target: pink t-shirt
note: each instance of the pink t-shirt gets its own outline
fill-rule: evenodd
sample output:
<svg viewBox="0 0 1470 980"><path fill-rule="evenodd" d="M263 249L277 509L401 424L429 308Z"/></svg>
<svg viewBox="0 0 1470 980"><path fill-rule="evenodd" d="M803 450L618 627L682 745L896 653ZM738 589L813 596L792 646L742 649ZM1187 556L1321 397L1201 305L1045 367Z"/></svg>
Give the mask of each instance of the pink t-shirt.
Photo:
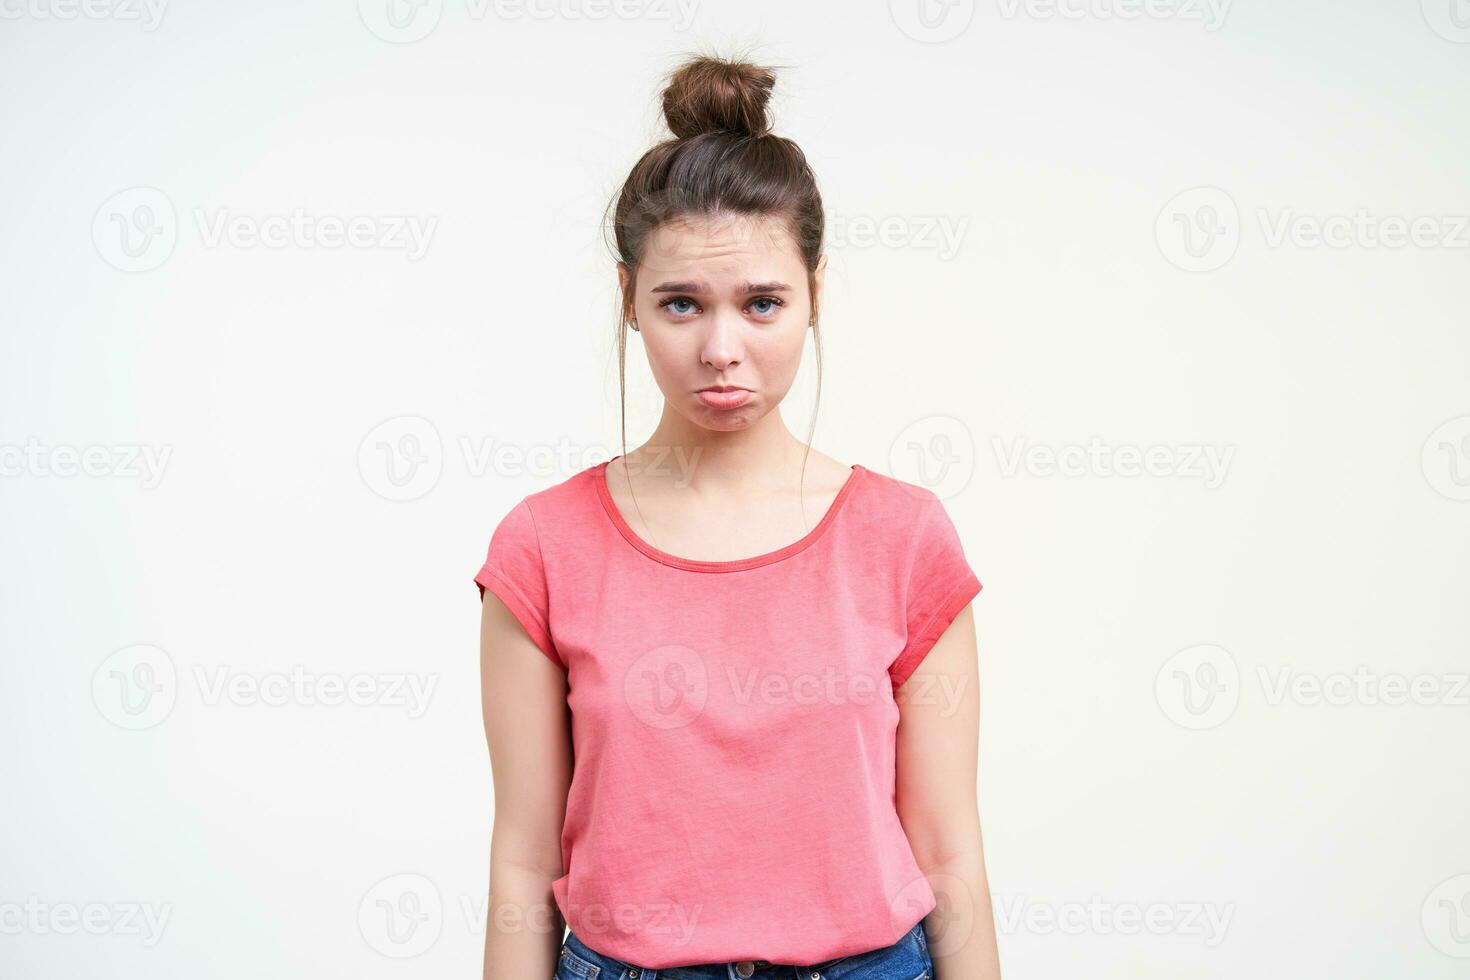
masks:
<svg viewBox="0 0 1470 980"><path fill-rule="evenodd" d="M649 969L756 958L802 966L893 944L935 906L935 895L919 870L895 809L895 734L900 712L892 694L981 587L941 501L925 488L856 465L827 512L803 538L774 552L734 561L689 560L657 550L638 536L615 507L601 462L520 501L496 527L476 582L502 600L549 659L567 672L575 762L561 837L564 874L553 882L554 897L570 928L594 951Z"/></svg>

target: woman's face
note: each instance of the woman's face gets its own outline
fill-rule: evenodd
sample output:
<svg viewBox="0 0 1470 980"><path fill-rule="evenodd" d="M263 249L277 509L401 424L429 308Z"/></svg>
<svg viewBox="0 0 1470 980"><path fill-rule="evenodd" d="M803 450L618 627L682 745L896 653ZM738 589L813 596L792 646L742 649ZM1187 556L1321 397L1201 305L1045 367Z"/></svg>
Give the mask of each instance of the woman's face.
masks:
<svg viewBox="0 0 1470 980"><path fill-rule="evenodd" d="M806 269L786 221L773 216L695 216L672 219L651 232L639 265L636 290L630 304L656 381L669 405L696 424L719 432L746 428L776 407L788 392L798 370L813 306ZM818 304L825 265L825 256L815 272ZM627 296L628 270L619 264L623 295Z"/></svg>

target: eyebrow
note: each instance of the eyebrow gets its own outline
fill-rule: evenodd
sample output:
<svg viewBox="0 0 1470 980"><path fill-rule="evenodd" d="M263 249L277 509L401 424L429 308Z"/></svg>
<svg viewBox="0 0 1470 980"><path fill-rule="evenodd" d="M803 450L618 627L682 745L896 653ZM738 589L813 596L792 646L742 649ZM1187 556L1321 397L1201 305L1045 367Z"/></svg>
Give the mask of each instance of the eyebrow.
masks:
<svg viewBox="0 0 1470 980"><path fill-rule="evenodd" d="M649 292L656 293L706 293L710 291L707 285L701 282L686 281L684 282L666 282L652 288ZM791 287L784 283L776 281L760 283L745 282L739 291L745 293L790 291Z"/></svg>

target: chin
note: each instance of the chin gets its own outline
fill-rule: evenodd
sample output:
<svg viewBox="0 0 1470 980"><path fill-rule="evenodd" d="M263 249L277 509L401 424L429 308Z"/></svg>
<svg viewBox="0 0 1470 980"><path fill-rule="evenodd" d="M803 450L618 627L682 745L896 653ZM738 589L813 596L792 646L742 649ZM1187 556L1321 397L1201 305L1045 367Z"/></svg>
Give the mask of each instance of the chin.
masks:
<svg viewBox="0 0 1470 980"><path fill-rule="evenodd" d="M700 424L705 428L713 431L726 432L738 431L748 427L755 422L755 417L742 416L735 419L722 419L706 420ZM736 413L722 413L730 416Z"/></svg>
<svg viewBox="0 0 1470 980"><path fill-rule="evenodd" d="M763 413L759 407L748 403L736 409L724 410L716 410L699 403L695 413L691 420L705 429L722 432L737 431L748 427L757 421Z"/></svg>

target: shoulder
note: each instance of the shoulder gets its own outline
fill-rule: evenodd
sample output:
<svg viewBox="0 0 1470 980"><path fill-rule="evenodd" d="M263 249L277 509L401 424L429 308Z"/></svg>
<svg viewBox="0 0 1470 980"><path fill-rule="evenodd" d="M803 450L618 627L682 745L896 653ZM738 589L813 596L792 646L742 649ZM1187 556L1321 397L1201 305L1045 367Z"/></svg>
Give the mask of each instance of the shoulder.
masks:
<svg viewBox="0 0 1470 980"><path fill-rule="evenodd" d="M888 523L906 527L924 519L935 509L943 511L943 505L939 497L927 487L894 477L884 472L863 467L861 478L864 482L864 493L859 496L864 510L871 514L885 517Z"/></svg>
<svg viewBox="0 0 1470 980"><path fill-rule="evenodd" d="M597 464L578 471L545 488L524 495L502 515L496 529L497 535L502 532L519 536L532 535L543 540L561 528L582 527L593 508L600 506L593 481L601 476Z"/></svg>
<svg viewBox="0 0 1470 980"><path fill-rule="evenodd" d="M901 577L912 567L918 555L929 549L927 543L947 522L940 499L928 488L864 467L857 475L859 482L845 504L840 517L841 539L848 556L866 567L884 568Z"/></svg>

